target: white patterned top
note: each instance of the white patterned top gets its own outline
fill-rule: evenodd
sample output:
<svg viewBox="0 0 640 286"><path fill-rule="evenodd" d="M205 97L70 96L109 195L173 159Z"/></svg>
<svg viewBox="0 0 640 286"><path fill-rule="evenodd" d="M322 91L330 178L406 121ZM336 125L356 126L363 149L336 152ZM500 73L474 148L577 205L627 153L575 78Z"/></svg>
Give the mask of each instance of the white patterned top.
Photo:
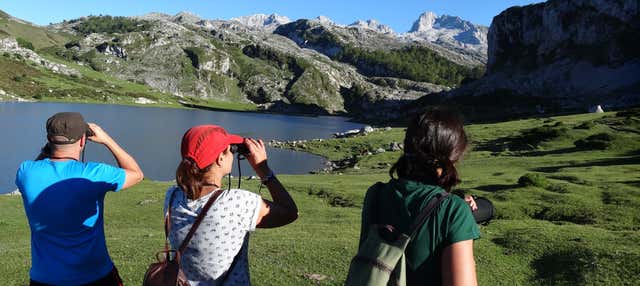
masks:
<svg viewBox="0 0 640 286"><path fill-rule="evenodd" d="M193 286L208 286L221 285L223 281L218 281L229 269L236 255L239 255L235 267L231 271L224 285L250 285L248 259L248 233L255 230L262 200L260 196L245 190L237 189L223 191L213 204L196 231L181 258L181 263L183 271ZM189 200L179 187L175 186L168 189L165 197L164 212L166 214L170 196L175 192L172 207L170 242L172 248L177 249L186 236L200 211L214 192L195 200Z"/></svg>

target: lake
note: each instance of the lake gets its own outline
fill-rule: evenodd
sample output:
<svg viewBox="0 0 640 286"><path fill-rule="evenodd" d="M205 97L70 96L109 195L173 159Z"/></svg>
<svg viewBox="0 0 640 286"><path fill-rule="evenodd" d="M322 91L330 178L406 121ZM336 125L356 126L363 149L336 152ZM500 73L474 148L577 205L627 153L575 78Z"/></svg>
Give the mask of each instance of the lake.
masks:
<svg viewBox="0 0 640 286"><path fill-rule="evenodd" d="M0 130L4 139L0 143L4 151L0 161L0 194L16 190L14 182L16 169L22 161L35 158L46 141L45 123L50 116L58 112L72 111L81 113L87 122L93 122L99 125L108 133L128 152L135 158L145 173L145 177L154 180L167 181L175 179L175 169L180 159L179 151L181 138L185 131L192 126L204 124L215 124L224 127L227 131L244 137L261 138L266 142L273 139L280 140L293 140L323 138L329 138L332 133L361 128L362 124L349 122L347 118L327 116L313 117L244 112L234 112L111 105L52 103L0 103ZM269 165L278 174L304 174L323 167L326 159L315 155L287 150L268 148ZM103 145L88 143L85 152L85 161L97 161L117 165L111 154ZM247 162L242 160L242 176L254 174ZM237 175L237 160L235 161L233 174Z"/></svg>

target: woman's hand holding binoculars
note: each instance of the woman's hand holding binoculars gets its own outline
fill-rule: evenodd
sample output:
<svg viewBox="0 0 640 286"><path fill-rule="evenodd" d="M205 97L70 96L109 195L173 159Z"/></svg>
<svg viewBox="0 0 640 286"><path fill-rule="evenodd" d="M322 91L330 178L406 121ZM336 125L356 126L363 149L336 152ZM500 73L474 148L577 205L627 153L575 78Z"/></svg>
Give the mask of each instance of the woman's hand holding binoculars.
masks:
<svg viewBox="0 0 640 286"><path fill-rule="evenodd" d="M245 138L244 144L246 145L249 151L249 154L245 155L245 157L256 173L259 177L263 178L268 175L270 171L267 163L267 159L266 148L263 141L260 139L256 140L251 138Z"/></svg>

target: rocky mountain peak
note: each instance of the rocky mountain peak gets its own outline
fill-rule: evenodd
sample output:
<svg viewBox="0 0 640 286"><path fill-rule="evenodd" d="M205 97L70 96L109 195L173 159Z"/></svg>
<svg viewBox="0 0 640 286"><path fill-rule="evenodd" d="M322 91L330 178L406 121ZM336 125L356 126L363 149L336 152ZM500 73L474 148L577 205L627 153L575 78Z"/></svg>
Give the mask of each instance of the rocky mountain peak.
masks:
<svg viewBox="0 0 640 286"><path fill-rule="evenodd" d="M418 20L415 21L410 31L408 32L421 32L431 30L438 17L434 12L433 12L427 11L429 12L425 12L419 16Z"/></svg>
<svg viewBox="0 0 640 286"><path fill-rule="evenodd" d="M332 20L329 18L321 15L313 19L321 24L326 25L336 25L336 23Z"/></svg>
<svg viewBox="0 0 640 286"><path fill-rule="evenodd" d="M171 20L173 16L163 13L155 12L151 12L146 14L138 16L133 16L132 18L140 20L152 21L156 21L165 20L169 21Z"/></svg>
<svg viewBox="0 0 640 286"><path fill-rule="evenodd" d="M394 32L389 26L382 24L375 20L371 19L369 20L359 20L349 25L349 27L353 27L372 30L385 34L394 34Z"/></svg>
<svg viewBox="0 0 640 286"><path fill-rule="evenodd" d="M440 17L438 17L434 24L434 28L456 29L463 30L467 30L472 29L475 25L468 21L461 19L460 17L447 15L443 15Z"/></svg>
<svg viewBox="0 0 640 286"><path fill-rule="evenodd" d="M239 17L230 19L234 21L241 23L246 26L253 28L264 28L271 29L271 28L275 29L275 27L286 24L292 22L288 17L279 15L274 13L269 15L265 14L257 14Z"/></svg>
<svg viewBox="0 0 640 286"><path fill-rule="evenodd" d="M432 12L425 12L419 16L408 33L400 35L401 38L412 41L430 42L434 44L442 46L447 49L453 49L461 51L463 53L470 53L483 62L486 62L487 54L487 39L488 27L474 24L459 17L455 16L445 15L439 16Z"/></svg>
<svg viewBox="0 0 640 286"><path fill-rule="evenodd" d="M178 23L189 24L194 24L201 21L201 17L193 13L185 11L182 11L173 16L173 21Z"/></svg>

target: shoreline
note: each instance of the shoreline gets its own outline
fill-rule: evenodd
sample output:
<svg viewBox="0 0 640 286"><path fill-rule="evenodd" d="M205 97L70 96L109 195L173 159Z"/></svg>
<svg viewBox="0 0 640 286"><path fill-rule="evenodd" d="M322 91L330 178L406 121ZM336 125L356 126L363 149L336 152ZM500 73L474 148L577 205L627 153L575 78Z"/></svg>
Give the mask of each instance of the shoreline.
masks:
<svg viewBox="0 0 640 286"><path fill-rule="evenodd" d="M320 114L302 113L296 112L286 113L264 110L235 109L211 106L204 105L179 101L174 104L160 103L146 103L124 102L112 102L90 101L60 100L51 99L39 100L35 100L20 98L14 98L7 100L3 98L0 98L0 104L5 103L49 103L72 104L85 104L108 105L128 106L137 107L167 108L178 109L195 109L211 111L224 112L252 113L259 114L268 114L289 116L310 117L340 117L348 120L345 121L365 125L374 125L364 121L359 121L352 117L347 116L347 114Z"/></svg>

